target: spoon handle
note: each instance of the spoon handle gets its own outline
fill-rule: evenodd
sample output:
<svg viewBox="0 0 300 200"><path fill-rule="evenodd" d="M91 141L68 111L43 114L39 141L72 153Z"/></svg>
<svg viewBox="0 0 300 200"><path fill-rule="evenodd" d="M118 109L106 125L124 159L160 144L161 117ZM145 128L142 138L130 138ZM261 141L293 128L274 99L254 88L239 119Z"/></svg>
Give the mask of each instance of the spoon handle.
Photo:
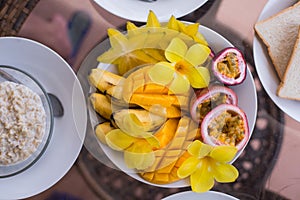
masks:
<svg viewBox="0 0 300 200"><path fill-rule="evenodd" d="M158 0L139 0L141 1L150 3L153 2L154 2Z"/></svg>
<svg viewBox="0 0 300 200"><path fill-rule="evenodd" d="M47 93L48 96L50 100L51 105L53 109L53 116L55 117L59 117L63 116L64 112L63 106L61 102L58 97L53 94L49 93ZM0 69L0 77L1 77L6 80L9 81L20 84L22 84L22 83L10 74L6 72L5 71Z"/></svg>

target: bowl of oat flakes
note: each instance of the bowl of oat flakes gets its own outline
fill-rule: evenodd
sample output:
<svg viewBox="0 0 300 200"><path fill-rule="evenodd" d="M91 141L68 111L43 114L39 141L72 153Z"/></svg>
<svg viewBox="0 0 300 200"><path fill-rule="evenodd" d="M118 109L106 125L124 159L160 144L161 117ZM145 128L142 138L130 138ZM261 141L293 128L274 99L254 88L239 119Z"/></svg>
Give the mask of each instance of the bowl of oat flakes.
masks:
<svg viewBox="0 0 300 200"><path fill-rule="evenodd" d="M49 97L42 85L33 77L29 74L17 68L9 66L0 66L0 178L3 178L15 175L27 169L31 166L42 156L46 149L51 138L53 127L53 113Z"/></svg>

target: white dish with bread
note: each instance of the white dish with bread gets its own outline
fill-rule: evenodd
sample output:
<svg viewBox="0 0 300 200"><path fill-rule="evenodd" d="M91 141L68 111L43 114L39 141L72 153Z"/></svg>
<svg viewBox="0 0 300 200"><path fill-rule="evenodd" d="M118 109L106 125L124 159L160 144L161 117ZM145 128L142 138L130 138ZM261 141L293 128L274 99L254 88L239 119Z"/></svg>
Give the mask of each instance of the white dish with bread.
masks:
<svg viewBox="0 0 300 200"><path fill-rule="evenodd" d="M299 38L300 14L300 3L296 0L288 0L284 1L276 0L270 0L264 8L257 22L254 27L256 33L253 44L254 59L258 75L264 88L270 97L279 108L295 120L300 121L300 89L298 89L298 80L300 80L300 74L298 71L300 59L299 54L299 46L300 40L296 40Z"/></svg>

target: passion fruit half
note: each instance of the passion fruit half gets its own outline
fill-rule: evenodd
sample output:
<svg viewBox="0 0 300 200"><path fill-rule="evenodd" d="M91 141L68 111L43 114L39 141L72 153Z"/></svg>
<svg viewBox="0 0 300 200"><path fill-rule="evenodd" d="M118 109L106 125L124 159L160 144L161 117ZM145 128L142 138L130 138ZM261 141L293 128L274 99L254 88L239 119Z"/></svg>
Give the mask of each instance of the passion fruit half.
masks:
<svg viewBox="0 0 300 200"><path fill-rule="evenodd" d="M219 85L215 85L201 90L196 91L190 102L190 113L193 120L201 123L204 117L214 108L221 104L230 104L237 105L238 101L238 99L236 93L231 89L227 87Z"/></svg>
<svg viewBox="0 0 300 200"><path fill-rule="evenodd" d="M201 125L201 132L204 143L214 146L219 145L228 145L235 146L240 151L246 144L249 138L249 131L247 118L244 112L238 107L234 105L225 104L221 104L208 113L204 118Z"/></svg>
<svg viewBox="0 0 300 200"><path fill-rule="evenodd" d="M227 85L236 85L242 83L246 77L247 65L243 55L241 51L235 47L228 47L219 52L213 59L212 66L212 70L216 78L223 83Z"/></svg>

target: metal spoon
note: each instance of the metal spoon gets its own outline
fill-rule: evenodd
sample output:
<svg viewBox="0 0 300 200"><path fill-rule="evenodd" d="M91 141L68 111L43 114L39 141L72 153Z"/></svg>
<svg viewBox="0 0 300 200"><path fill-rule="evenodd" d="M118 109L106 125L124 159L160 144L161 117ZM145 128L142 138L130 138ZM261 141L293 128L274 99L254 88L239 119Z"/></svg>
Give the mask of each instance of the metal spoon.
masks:
<svg viewBox="0 0 300 200"><path fill-rule="evenodd" d="M141 1L148 2L149 3L157 1L158 0L139 0Z"/></svg>
<svg viewBox="0 0 300 200"><path fill-rule="evenodd" d="M64 115L64 111L63 106L61 102L58 97L51 93L47 93L48 97L49 97L50 101L53 111L53 116L56 117L60 117ZM6 80L14 82L19 84L23 84L20 81L15 78L10 74L0 69L0 76Z"/></svg>
<svg viewBox="0 0 300 200"><path fill-rule="evenodd" d="M51 93L47 93L49 97L53 110L53 116L56 117L60 117L64 115L64 111L63 106L61 102L58 97Z"/></svg>

